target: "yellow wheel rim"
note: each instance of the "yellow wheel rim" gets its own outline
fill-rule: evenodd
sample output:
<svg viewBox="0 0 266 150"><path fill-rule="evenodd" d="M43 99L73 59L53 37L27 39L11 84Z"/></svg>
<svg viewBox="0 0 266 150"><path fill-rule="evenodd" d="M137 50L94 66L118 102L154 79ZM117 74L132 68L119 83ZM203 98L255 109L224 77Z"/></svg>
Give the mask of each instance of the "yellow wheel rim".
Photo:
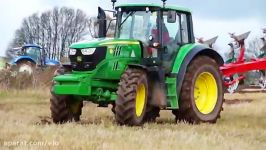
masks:
<svg viewBox="0 0 266 150"><path fill-rule="evenodd" d="M218 96L218 89L216 81L214 77L211 73L207 72L203 72L197 77L194 88L194 97L196 106L201 113L204 114L208 114L212 112L217 102Z"/></svg>
<svg viewBox="0 0 266 150"><path fill-rule="evenodd" d="M144 84L140 84L137 86L136 97L136 103L135 108L136 112L136 116L139 117L142 115L145 103L146 94L146 90Z"/></svg>

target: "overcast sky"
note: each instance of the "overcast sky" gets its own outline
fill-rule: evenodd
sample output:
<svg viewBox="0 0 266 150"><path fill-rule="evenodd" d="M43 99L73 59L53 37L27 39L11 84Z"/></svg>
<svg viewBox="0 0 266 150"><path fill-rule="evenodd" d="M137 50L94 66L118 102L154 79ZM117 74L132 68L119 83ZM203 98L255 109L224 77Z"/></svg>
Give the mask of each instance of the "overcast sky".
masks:
<svg viewBox="0 0 266 150"><path fill-rule="evenodd" d="M266 11L265 6L266 0L168 0L166 4L170 4L187 7L192 10L194 22L194 31L196 37L203 37L206 39L219 35L219 38L216 43L216 47L221 51L223 51L227 48L226 44L232 40L228 37L228 32L234 32L238 34L251 30L252 32L249 39L262 36L261 29L262 28L266 27ZM0 24L0 56L3 56L8 44L13 38L15 30L19 28L23 18L28 16L36 12L42 13L41 12L51 9L56 6L60 7L63 6L82 9L90 16L96 15L97 11L97 6L99 5L104 8L111 8L111 4L110 0L0 0ZM144 0L118 0L118 3L142 3ZM146 0L147 3L161 3L161 0Z"/></svg>

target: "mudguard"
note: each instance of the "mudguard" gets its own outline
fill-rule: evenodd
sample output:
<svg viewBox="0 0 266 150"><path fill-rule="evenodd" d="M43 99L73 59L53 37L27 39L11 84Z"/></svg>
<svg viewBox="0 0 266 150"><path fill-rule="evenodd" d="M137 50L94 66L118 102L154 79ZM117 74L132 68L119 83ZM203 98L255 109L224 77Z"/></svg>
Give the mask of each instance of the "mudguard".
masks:
<svg viewBox="0 0 266 150"><path fill-rule="evenodd" d="M60 62L59 61L47 59L45 62L46 65L51 66L59 66L60 64Z"/></svg>
<svg viewBox="0 0 266 150"><path fill-rule="evenodd" d="M177 78L176 82L176 91L178 95L181 91L181 89L186 71L189 64L196 56L203 55L208 56L211 58L213 58L221 67L224 63L224 61L220 54L214 50L206 47L202 45L191 45L186 48L190 48L190 51L189 49L185 50L187 51L187 53L183 59L184 60L176 60L175 63L173 70L171 76ZM179 62L182 61L181 63L177 64L176 63L177 62ZM175 59L181 58L177 56L177 58ZM174 68L177 67L179 68ZM179 56L179 53L178 54Z"/></svg>
<svg viewBox="0 0 266 150"><path fill-rule="evenodd" d="M22 60L26 60L30 61L35 64L36 64L36 61L31 58L32 57L26 56L20 56L11 61L11 65L14 65L18 62Z"/></svg>

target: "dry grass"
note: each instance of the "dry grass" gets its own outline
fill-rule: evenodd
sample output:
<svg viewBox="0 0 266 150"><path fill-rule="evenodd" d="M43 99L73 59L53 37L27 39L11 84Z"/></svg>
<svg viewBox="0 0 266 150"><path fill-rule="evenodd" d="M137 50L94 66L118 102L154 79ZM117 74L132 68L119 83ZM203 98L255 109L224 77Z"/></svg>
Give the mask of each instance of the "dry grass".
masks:
<svg viewBox="0 0 266 150"><path fill-rule="evenodd" d="M225 105L222 117L216 124L211 124L191 125L183 123L176 124L173 117L169 111L161 111L161 116L156 123L146 124L142 127L128 127L116 125L113 115L110 109L102 108L97 108L94 104L86 103L84 108L82 118L80 123L69 123L62 125L56 125L51 123L49 107L49 90L39 89L38 90L10 91L0 91L0 149L109 149L130 149L134 150L147 149L182 149L186 150L195 149L200 150L211 149L219 149L224 150L231 149L238 150L266 149L266 94L243 94L227 95L226 98L232 100L238 98L239 100L252 99L251 103L244 103L229 105ZM36 142L54 142L54 145L38 146L29 144L29 142ZM23 145L24 140L28 145ZM17 141L21 143L9 143Z"/></svg>
<svg viewBox="0 0 266 150"><path fill-rule="evenodd" d="M33 74L31 75L30 75L27 73L20 73L18 72L16 67L5 69L0 70L0 88L3 89L7 90L8 89L19 89L32 88L36 88L49 87L52 83L52 78L57 67L55 66L56 67L37 68L35 70Z"/></svg>

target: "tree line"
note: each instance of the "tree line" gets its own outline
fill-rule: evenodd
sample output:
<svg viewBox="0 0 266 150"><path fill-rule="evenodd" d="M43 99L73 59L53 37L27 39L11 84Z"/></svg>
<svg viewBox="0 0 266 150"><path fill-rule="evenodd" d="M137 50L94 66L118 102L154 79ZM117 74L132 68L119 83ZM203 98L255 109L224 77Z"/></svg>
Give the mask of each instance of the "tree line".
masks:
<svg viewBox="0 0 266 150"><path fill-rule="evenodd" d="M75 10L71 8L64 7L60 8L55 7L51 10L44 12L40 14L36 13L24 19L23 20L20 28L15 31L14 37L10 43L6 52L7 57L12 57L12 52L13 54L12 48L21 46L24 44L37 44L41 46L44 50L46 55L49 59L55 59L60 60L65 54L68 50L69 45L73 43L89 37L88 35L91 35L91 37L94 37L96 33L92 32L92 30L96 32L94 29L90 29L92 23L96 27L97 21L94 17L90 17L86 15L83 11L79 9Z"/></svg>

